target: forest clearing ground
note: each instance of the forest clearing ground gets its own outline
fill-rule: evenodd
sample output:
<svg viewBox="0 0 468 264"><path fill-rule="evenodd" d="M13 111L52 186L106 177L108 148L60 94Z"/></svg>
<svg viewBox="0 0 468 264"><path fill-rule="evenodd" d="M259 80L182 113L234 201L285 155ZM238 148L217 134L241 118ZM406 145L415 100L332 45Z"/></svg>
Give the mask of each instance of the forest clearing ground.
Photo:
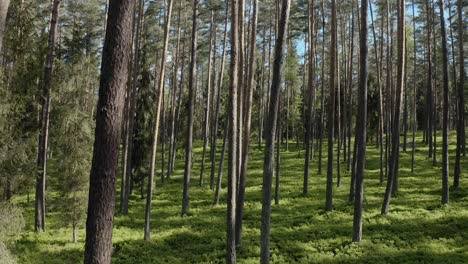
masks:
<svg viewBox="0 0 468 264"><path fill-rule="evenodd" d="M400 155L400 191L391 201L388 217L382 217L380 213L385 186L379 183L379 152L374 143L368 144L365 180L365 191L363 233L364 240L360 245L351 243L353 211L353 206L348 200L350 178L346 163L342 161L342 186L336 189L336 166L335 171L333 201L335 210L328 213L324 212L325 200L326 170L317 175L318 152L314 152L314 159L311 164L310 195L302 195L304 151L298 149L295 143L290 142L290 151L286 152L283 144L281 156L280 205L272 207L271 256L272 263L468 263L468 185L466 160L462 164L462 175L459 190L451 190L449 207L441 207L441 169L432 165L432 159L427 158L427 148L421 144L422 136L418 134L415 158L415 173L411 175L411 138L409 137L408 151ZM209 188L209 163L205 175L205 187L198 187L202 142L196 142L190 193L190 216L180 218L182 191L183 161L179 158L176 163L176 169L172 179L161 186L158 163L152 214L152 242L143 242L144 212L145 200L141 199L139 189L131 196L129 216L115 215L113 240L114 246L113 263L225 263L226 205L225 173L220 206L212 206L214 194ZM33 233L34 211L34 200L26 205L26 195L16 198L25 211L26 227L13 249L20 263L82 263L84 248L85 231L83 227L79 230L79 243L72 244L72 228L63 226L60 215L54 207L54 173L53 164L49 167L51 184L48 193L48 215L45 233ZM258 263L260 252L260 224L263 151L252 142L247 182L242 245L238 254L238 263ZM455 131L450 132L450 175L453 176L453 163L455 159ZM323 169L326 164L326 146L324 146ZM439 136L437 143L443 142Z"/></svg>

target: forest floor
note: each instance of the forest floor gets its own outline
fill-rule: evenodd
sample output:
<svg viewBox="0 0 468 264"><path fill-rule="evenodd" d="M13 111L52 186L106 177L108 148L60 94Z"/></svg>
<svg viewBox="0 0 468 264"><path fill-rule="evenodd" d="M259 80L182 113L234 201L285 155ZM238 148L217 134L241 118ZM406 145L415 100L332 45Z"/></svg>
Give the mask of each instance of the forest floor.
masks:
<svg viewBox="0 0 468 264"><path fill-rule="evenodd" d="M462 177L459 189L450 191L450 206L441 207L441 168L432 166L432 159L427 159L427 148L420 143L416 152L415 173L411 173L411 148L401 153L400 168L400 188L398 194L392 198L388 216L382 217L380 212L386 184L379 184L379 151L373 143L367 147L367 169L365 177L365 207L363 225L363 242L359 244L351 242L352 231L353 205L348 201L350 174L346 169L346 162L342 162L342 186L337 188L335 170L333 204L336 210L325 213L326 157L323 161L322 176L317 173L318 152L313 156L310 185L310 195L302 195L304 154L294 143L289 143L290 150L286 152L284 143L281 151L280 204L272 206L271 253L272 263L468 263L468 178ZM129 216L116 215L113 236L114 251L112 263L225 263L226 209L225 200L226 192L224 179L220 206L213 206L214 192L209 189L209 163L203 188L198 186L202 145L197 141L190 191L190 216L180 218L182 191L183 162L179 157L173 179L163 185L158 178L153 199L152 224L152 242L143 241L145 202L140 196L139 191L131 197ZM18 197L18 203L25 209L26 227L13 249L20 263L82 263L85 234L84 228L79 229L79 243L72 244L72 230L63 224L59 213L50 204L47 219L47 232L39 234L33 233L34 202L26 203L26 197ZM247 184L242 245L238 252L238 263L258 263L260 252L260 228L263 151L252 143ZM450 174L453 174L455 135L452 131L450 143ZM468 166L465 160L462 172L467 175ZM49 201L53 200L53 190L49 190ZM437 159L441 160L440 147Z"/></svg>

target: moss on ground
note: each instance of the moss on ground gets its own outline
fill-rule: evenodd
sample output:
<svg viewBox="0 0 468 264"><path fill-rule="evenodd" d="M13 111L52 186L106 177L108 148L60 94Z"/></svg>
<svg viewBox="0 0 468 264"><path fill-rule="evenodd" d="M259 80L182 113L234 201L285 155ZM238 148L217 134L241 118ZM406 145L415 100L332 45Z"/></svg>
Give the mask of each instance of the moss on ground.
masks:
<svg viewBox="0 0 468 264"><path fill-rule="evenodd" d="M411 152L401 153L400 168L400 191L391 201L389 216L383 217L380 212L385 186L379 183L379 151L374 144L369 144L367 154L367 169L365 177L365 208L363 226L364 241L359 244L351 243L353 206L348 201L350 176L343 161L342 166L342 186L334 189L334 212L324 212L326 169L321 176L317 174L317 153L314 157L310 182L310 195L302 195L304 153L297 148L296 144L290 144L290 152L282 151L280 205L272 208L271 250L273 263L468 263L468 180L462 176L460 188L450 192L450 206L440 207L441 193L441 168L432 166L432 159L427 159L427 148L419 143L416 153L415 174L410 172ZM216 207L212 206L213 194L207 183L202 189L198 186L201 146L199 141L195 153L195 163L193 168L190 195L190 216L180 218L182 190L183 161L178 160L174 177L163 185L158 180L153 200L152 225L152 242L143 242L144 203L139 194L132 195L129 216L116 215L113 239L114 246L113 263L225 263L225 241L226 207L224 203ZM26 203L26 197L19 197L18 202L25 210L27 226L13 249L20 263L82 263L85 233L82 228L79 233L79 244L71 243L72 230L61 223L60 213L52 211L47 214L47 232L39 234L33 233L34 202ZM260 222L262 169L263 151L252 144L247 185L242 245L238 252L238 263L258 263L260 251ZM455 133L451 133L450 173L453 174ZM221 201L225 201L226 190L224 183ZM465 175L468 168L465 161L462 171ZM48 196L51 201L54 194L52 189ZM207 171L205 184L210 180Z"/></svg>

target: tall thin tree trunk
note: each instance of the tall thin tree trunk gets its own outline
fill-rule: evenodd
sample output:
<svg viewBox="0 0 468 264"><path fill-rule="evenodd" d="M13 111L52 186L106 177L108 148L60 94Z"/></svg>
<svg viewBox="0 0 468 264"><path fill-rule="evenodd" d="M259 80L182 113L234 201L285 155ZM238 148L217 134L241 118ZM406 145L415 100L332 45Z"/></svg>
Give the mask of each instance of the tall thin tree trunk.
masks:
<svg viewBox="0 0 468 264"><path fill-rule="evenodd" d="M443 82L443 117L442 136L443 140L442 145L442 204L448 204L449 200L449 165L448 146L449 126L448 128L449 116L448 110L449 106L449 85L448 62L448 58L447 41L445 23L445 7L444 0L439 0L440 15L442 46L442 60Z"/></svg>
<svg viewBox="0 0 468 264"><path fill-rule="evenodd" d="M327 173L326 198L326 205L325 207L327 211L333 210L333 162L334 142L335 110L336 79L335 81L336 74L337 40L337 29L336 0L332 0L332 9L331 36L330 59L329 96L330 96L329 101L328 126L328 150Z"/></svg>
<svg viewBox="0 0 468 264"><path fill-rule="evenodd" d="M96 117L96 128L90 181L86 229L86 238L84 264L111 263L113 219L115 207L116 181L118 165L119 143L123 108L124 104L124 92L127 79L128 61L131 48L132 14L134 9L135 1L125 0L112 0L109 5L108 26L103 49L99 95Z"/></svg>
<svg viewBox="0 0 468 264"><path fill-rule="evenodd" d="M459 44L458 48L459 64L459 73L460 75L457 90L458 115L457 124L457 135L456 156L454 177L454 181L453 186L457 189L459 186L459 182L461 170L460 161L465 142L465 114L464 91L465 74L464 61L464 46L463 41L459 41L464 39L464 26L463 22L462 13L463 6L462 0L458 0L457 12L458 14L458 34Z"/></svg>
<svg viewBox="0 0 468 264"><path fill-rule="evenodd" d="M198 8L200 0L193 0L192 32L191 53L191 57L189 79L189 101L187 107L188 121L185 150L185 158L184 181L183 187L182 208L181 216L188 214L189 208L189 190L191 174L192 162L193 133L194 114L195 93L197 78L197 43L198 33L197 35L198 25L197 21L198 17Z"/></svg>
<svg viewBox="0 0 468 264"><path fill-rule="evenodd" d="M314 50L313 46L314 40L314 31L315 25L314 6L315 2L313 0L309 3L308 12L309 16L308 25L308 39L309 45L308 54L309 58L308 63L309 67L308 76L308 91L306 97L306 105L303 107L307 109L305 115L306 119L305 120L306 124L305 125L305 161L304 170L303 191L303 195L308 194L309 190L308 184L309 180L311 152L311 148L310 146L311 142L312 126L312 113L314 106L312 103L312 100L314 96L315 88L315 60L313 52Z"/></svg>
<svg viewBox="0 0 468 264"><path fill-rule="evenodd" d="M168 180L172 172L172 160L173 154L176 149L174 144L175 140L176 112L177 85L178 83L178 73L180 58L180 49L181 27L181 15L180 13L181 7L179 7L178 15L177 38L175 51L174 70L173 70L171 94L171 119L169 143L169 157L166 176Z"/></svg>
<svg viewBox="0 0 468 264"><path fill-rule="evenodd" d="M324 121L324 102L325 98L324 93L324 87L325 81L324 83L325 73L324 75L325 69L325 59L324 61L325 53L325 14L324 1L322 0L321 4L322 26L322 41L321 72L321 102L320 109L321 113L320 116L320 128L319 139L320 137L319 146L319 151L318 170L318 174L322 174L322 161L323 145Z"/></svg>
<svg viewBox="0 0 468 264"><path fill-rule="evenodd" d="M39 138L36 178L35 214L35 231L38 232L45 231L45 220L46 208L45 210L46 182L47 157L48 149L49 125L50 103L50 92L53 75L54 52L55 48L57 24L59 16L59 10L60 0L54 0L52 5L51 14L52 12L48 40L48 49L44 69L43 81L41 86L41 105L40 122L41 126Z"/></svg>
<svg viewBox="0 0 468 264"><path fill-rule="evenodd" d="M384 162L383 157L384 159L383 138L384 125L383 110L383 97L381 80L380 63L381 58L379 56L377 48L377 42L373 14L373 9L371 0L369 0L370 13L371 17L372 29L374 44L374 51L376 59L377 80L378 84L379 98L379 121L378 136L380 155L380 175L379 179L381 184L383 183L384 179L384 172L383 168Z"/></svg>
<svg viewBox="0 0 468 264"><path fill-rule="evenodd" d="M412 144L411 165L411 172L414 173L415 148L415 133L417 124L416 119L416 110L417 112L416 99L417 96L416 91L416 71L417 49L416 37L415 6L415 2L416 1L412 0L412 12L413 34L413 40L414 44L413 53L413 102L412 124L413 122L412 129Z"/></svg>
<svg viewBox="0 0 468 264"><path fill-rule="evenodd" d="M275 51L270 99L269 112L267 122L264 157L262 195L261 237L261 243L260 262L263 264L269 263L270 259L270 227L272 182L274 166L274 154L275 146L274 142L275 138L277 122L280 91L282 79L282 67L284 59L283 53L286 45L286 39L290 7L290 0L282 0L281 14L279 24L278 32L275 47Z"/></svg>
<svg viewBox="0 0 468 264"><path fill-rule="evenodd" d="M242 227L242 221L244 204L246 183L249 153L249 142L251 126L252 105L253 99L253 93L255 84L255 80L254 78L256 66L255 62L256 54L256 44L257 22L258 4L258 0L254 0L253 3L252 25L250 41L250 50L247 77L247 88L244 108L245 120L243 141L238 143L242 143L242 149L241 172L239 180L238 192L236 210L236 244L240 246Z"/></svg>
<svg viewBox="0 0 468 264"><path fill-rule="evenodd" d="M151 207L153 190L155 174L155 168L157 149L159 126L163 104L162 103L164 95L165 73L165 69L167 54L167 49L169 41L170 27L172 12L173 1L169 0L168 5L165 27L164 32L164 39L161 60L159 70L159 77L155 94L157 94L157 102L155 112L156 113L155 122L153 126L153 134L152 151L150 167L150 172L147 184L146 206L145 209L145 217L144 240L149 241L151 228L150 229L151 215Z"/></svg>
<svg viewBox="0 0 468 264"><path fill-rule="evenodd" d="M381 212L383 216L387 214L394 183L394 178L398 173L399 146L400 118L401 108L402 90L404 83L405 47L405 0L398 0L398 44L397 73L396 100L394 108L394 114L392 128L392 142L391 163L389 174L387 178L387 183L384 200Z"/></svg>
<svg viewBox="0 0 468 264"><path fill-rule="evenodd" d="M123 154L127 156L124 159L126 163L124 171L125 171L125 182L121 207L121 214L128 214L129 199L130 193L130 183L132 180L132 171L134 131L135 117L137 105L137 92L139 68L139 60L140 38L142 23L144 12L144 1L140 0L138 10L139 15L134 22L136 25L136 31L133 36L134 45L133 56L131 63L133 63L130 69L130 77L129 83L130 87L128 97L129 95L128 112L126 118L127 118L126 145L125 150Z"/></svg>
<svg viewBox="0 0 468 264"><path fill-rule="evenodd" d="M204 126L203 135L203 148L201 168L199 183L199 187L203 186L204 180L206 154L208 146L209 136L209 130L211 122L210 119L210 114L212 91L212 77L212 67L216 67L213 64L213 57L216 57L213 54L213 40L215 35L214 14L214 10L212 10L211 13L210 31L209 48L208 64L207 75L207 84L205 100Z"/></svg>
<svg viewBox="0 0 468 264"><path fill-rule="evenodd" d="M238 154L237 152L239 148L238 135L238 90L240 90L238 74L242 69L239 65L239 54L241 49L239 37L239 13L240 5L238 0L231 0L231 44L230 79L229 90L228 121L230 125L230 133L228 133L229 140L228 163L227 206L227 245L226 264L236 264L236 206L238 166Z"/></svg>
<svg viewBox="0 0 468 264"><path fill-rule="evenodd" d="M356 132L357 157L356 180L356 187L353 224L353 242L359 242L362 240L362 216L364 192L364 176L366 153L367 103L367 66L368 46L367 41L368 33L367 24L368 0L361 0L361 15L360 38L360 70L359 79L358 112L356 124L357 131Z"/></svg>
<svg viewBox="0 0 468 264"><path fill-rule="evenodd" d="M216 106L213 123L212 134L212 142L211 146L212 146L210 155L211 165L210 185L210 189L213 190L214 188L215 171L216 165L216 156L217 140L218 122L221 103L221 95L223 80L225 63L226 53L227 39L228 13L228 8L229 6L227 1L226 3L226 12L223 43L223 49L219 74L217 85L216 100Z"/></svg>

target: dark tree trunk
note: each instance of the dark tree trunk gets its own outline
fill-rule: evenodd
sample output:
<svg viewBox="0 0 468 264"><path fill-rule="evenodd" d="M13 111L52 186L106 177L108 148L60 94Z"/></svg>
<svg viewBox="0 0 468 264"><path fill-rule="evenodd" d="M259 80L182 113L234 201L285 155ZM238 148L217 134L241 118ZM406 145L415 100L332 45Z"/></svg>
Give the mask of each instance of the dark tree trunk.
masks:
<svg viewBox="0 0 468 264"><path fill-rule="evenodd" d="M405 48L405 0L399 0L398 5L398 50L397 65L398 69L397 71L396 100L394 108L394 112L392 128L392 148L389 174L387 178L387 183L384 200L381 212L383 216L387 214L394 183L394 178L398 173L399 146L400 118L402 93L402 90L404 83Z"/></svg>
<svg viewBox="0 0 468 264"><path fill-rule="evenodd" d="M319 147L318 170L318 174L322 175L322 161L323 145L324 121L324 102L325 98L324 93L324 87L325 81L324 83L325 73L324 75L325 69L325 59L324 61L325 55L325 18L324 1L322 0L321 4L322 26L322 41L321 72L321 99L320 112L321 110L320 118L320 122L319 143Z"/></svg>
<svg viewBox="0 0 468 264"><path fill-rule="evenodd" d="M60 0L54 0L52 5L50 26L48 40L48 48L47 55L44 67L44 72L41 90L41 105L40 122L41 126L39 138L36 178L35 214L35 232L45 231L45 217L46 211L45 207L46 177L48 144L49 128L50 98L50 92L52 80L54 56L54 52L56 39L57 21L58 23Z"/></svg>
<svg viewBox="0 0 468 264"><path fill-rule="evenodd" d="M465 74L464 61L464 45L462 41L459 41L458 52L459 50L459 73L460 75L457 90L458 115L457 124L457 135L456 156L454 178L454 187L457 188L459 187L460 172L461 172L460 163L461 156L464 149L465 141L465 114L464 91ZM458 40L464 40L464 26L462 16L462 0L458 0L457 12L458 14Z"/></svg>
<svg viewBox="0 0 468 264"><path fill-rule="evenodd" d="M442 41L442 60L443 82L443 117L442 136L443 140L442 145L442 204L449 204L449 167L448 144L448 139L449 133L448 129L449 115L448 111L449 105L449 85L448 62L447 39L446 35L445 20L445 7L444 0L439 0L441 33Z"/></svg>
<svg viewBox="0 0 468 264"><path fill-rule="evenodd" d="M330 89L329 94L330 98L329 99L328 127L328 150L327 173L326 198L326 202L325 209L329 211L333 210L333 162L334 142L335 110L335 105L336 83L335 76L336 78L337 46L337 28L336 5L336 0L332 0L331 44L330 51L330 70L329 85Z"/></svg>
<svg viewBox="0 0 468 264"><path fill-rule="evenodd" d="M159 79L155 93L157 96L157 102L155 112L156 113L155 120L153 127L152 156L151 154L150 172L147 184L146 204L145 211L145 219L144 240L148 241L151 239L150 236L151 208L152 198L155 174L155 169L157 149L159 126L161 117L162 107L164 107L162 103L164 96L165 70L166 61L167 55L167 50L169 39L169 34L172 12L173 1L169 0L168 5L165 27L164 32L164 40L160 65Z"/></svg>
<svg viewBox="0 0 468 264"><path fill-rule="evenodd" d="M416 110L417 112L416 99L417 96L416 91L416 67L417 53L416 32L415 11L415 2L416 1L412 0L412 12L413 34L413 40L414 44L413 53L413 103L412 123L413 121L412 128L412 144L411 165L411 172L414 173L414 167L415 147L415 133L417 124L416 119Z"/></svg>
<svg viewBox="0 0 468 264"><path fill-rule="evenodd" d="M360 242L362 239L362 216L364 192L364 181L363 183L364 176L366 153L366 147L367 101L367 62L368 50L367 37L368 33L367 26L367 14L368 4L367 0L361 0L361 15L360 38L360 65L359 84L358 107L358 112L356 124L356 134L357 156L356 181L356 188L354 209L353 230L353 242Z"/></svg>
<svg viewBox="0 0 468 264"><path fill-rule="evenodd" d="M129 69L130 73L128 96L127 113L126 113L127 124L125 136L125 148L123 153L124 157L125 167L123 170L125 172L124 176L122 194L121 213L125 215L128 214L129 199L130 193L130 183L132 179L132 170L134 133L135 117L137 106L137 91L139 67L139 58L140 36L144 11L144 1L140 0L138 10L138 18L134 18L134 23L136 23L136 31L133 36L134 46L133 55L133 59L131 68Z"/></svg>
<svg viewBox="0 0 468 264"><path fill-rule="evenodd" d="M272 82L270 93L270 99L269 112L265 132L266 133L265 144L263 174L262 197L261 237L261 245L260 262L263 264L269 263L270 257L270 228L271 204L272 182L274 166L274 155L275 145L274 143L277 123L279 102L280 90L282 76L282 72L281 72L284 59L283 53L286 45L286 39L290 7L290 0L282 0L281 14L275 48L275 52L273 69Z"/></svg>
<svg viewBox="0 0 468 264"><path fill-rule="evenodd" d="M128 62L131 46L132 17L135 1L125 0L110 0L106 35L103 49L99 95L96 117L96 126L94 148L91 173L86 228L86 239L84 263L91 264L96 263L110 263L112 250L112 234L116 192L115 188L118 164L119 144L123 105L124 107L124 92L128 74Z"/></svg>
<svg viewBox="0 0 468 264"><path fill-rule="evenodd" d="M226 117L224 132L222 148L221 152L220 163L218 170L218 176L216 186L215 194L214 205L219 205L220 195L222 180L223 171L224 167L225 155L227 145L229 130L229 119L228 121Z"/></svg>
<svg viewBox="0 0 468 264"><path fill-rule="evenodd" d="M314 0L309 3L308 12L309 16L308 25L308 40L309 44L308 55L309 58L308 63L309 67L308 76L308 91L306 97L305 103L307 104L303 107L307 109L305 115L305 157L304 173L303 186L303 195L308 194L309 190L309 185L308 187L310 168L311 150L310 143L311 145L312 123L312 113L314 106L312 100L314 96L315 90L315 60L313 52L314 50L313 44L314 42L314 30L315 26L314 5Z"/></svg>
<svg viewBox="0 0 468 264"><path fill-rule="evenodd" d="M184 184L183 185L182 209L181 216L188 214L189 208L189 190L191 174L192 162L193 133L194 113L195 93L197 78L197 34L198 26L197 22L198 16L198 10L199 0L193 0L192 32L191 55L190 69L189 78L189 99L187 107L188 118L187 133L186 137L185 154Z"/></svg>

